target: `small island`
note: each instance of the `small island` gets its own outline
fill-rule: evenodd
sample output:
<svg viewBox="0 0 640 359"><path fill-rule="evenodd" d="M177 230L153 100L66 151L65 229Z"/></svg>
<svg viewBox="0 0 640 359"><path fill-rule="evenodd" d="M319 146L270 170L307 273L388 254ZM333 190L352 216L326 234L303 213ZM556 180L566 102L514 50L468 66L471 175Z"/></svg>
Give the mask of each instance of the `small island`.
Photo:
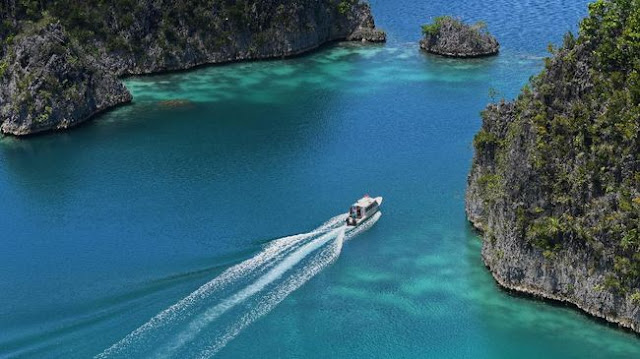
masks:
<svg viewBox="0 0 640 359"><path fill-rule="evenodd" d="M442 16L436 18L432 24L427 24L422 26L422 32L424 36L420 43L420 47L424 50L430 53L443 56L459 58L467 58L491 56L498 54L500 45L496 39L488 33L485 22L481 22L471 25L465 24L461 20L448 16Z"/></svg>

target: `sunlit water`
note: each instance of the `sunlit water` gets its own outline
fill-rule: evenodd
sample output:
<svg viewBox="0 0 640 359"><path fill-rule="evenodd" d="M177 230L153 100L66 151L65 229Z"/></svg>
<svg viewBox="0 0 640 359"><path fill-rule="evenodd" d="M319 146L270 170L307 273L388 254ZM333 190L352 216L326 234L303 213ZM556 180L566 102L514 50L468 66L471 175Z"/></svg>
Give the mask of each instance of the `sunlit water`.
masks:
<svg viewBox="0 0 640 359"><path fill-rule="evenodd" d="M558 43L586 12L586 2L525 1L515 2L372 0L378 25L389 32L387 45L338 44L301 58L204 68L189 72L126 80L135 98L134 104L109 113L73 131L21 140L5 137L0 143L0 357L53 358L121 357L330 358L629 358L640 357L640 338L593 321L574 310L511 296L499 290L481 262L479 240L466 223L463 207L465 182L472 154L471 141L480 124L479 113L488 101L491 87L502 97L512 98L531 75L540 71L548 42ZM440 14L455 14L468 21L485 20L503 46L497 58L463 61L436 58L418 52L419 25ZM364 231L350 235L334 218L364 193L385 196L382 215Z"/></svg>

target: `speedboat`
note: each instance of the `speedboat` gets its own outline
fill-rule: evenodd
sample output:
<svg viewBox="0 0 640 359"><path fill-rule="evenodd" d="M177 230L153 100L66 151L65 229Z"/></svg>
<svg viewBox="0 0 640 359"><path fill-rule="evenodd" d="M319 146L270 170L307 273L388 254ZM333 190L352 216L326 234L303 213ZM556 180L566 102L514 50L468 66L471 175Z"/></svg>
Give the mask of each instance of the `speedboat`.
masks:
<svg viewBox="0 0 640 359"><path fill-rule="evenodd" d="M377 197L373 198L367 195L360 199L351 206L346 220L347 226L357 226L373 216L378 211L383 199L382 197Z"/></svg>

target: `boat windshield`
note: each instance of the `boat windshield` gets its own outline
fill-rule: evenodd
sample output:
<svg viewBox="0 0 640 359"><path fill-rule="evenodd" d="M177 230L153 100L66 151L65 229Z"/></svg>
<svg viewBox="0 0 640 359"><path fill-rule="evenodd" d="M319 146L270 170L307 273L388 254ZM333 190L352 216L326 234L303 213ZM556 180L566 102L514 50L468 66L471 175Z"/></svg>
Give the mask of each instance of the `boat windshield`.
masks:
<svg viewBox="0 0 640 359"><path fill-rule="evenodd" d="M361 212L359 208L360 207L354 206L353 205L350 209L350 211L349 216L352 218L360 218L361 216Z"/></svg>

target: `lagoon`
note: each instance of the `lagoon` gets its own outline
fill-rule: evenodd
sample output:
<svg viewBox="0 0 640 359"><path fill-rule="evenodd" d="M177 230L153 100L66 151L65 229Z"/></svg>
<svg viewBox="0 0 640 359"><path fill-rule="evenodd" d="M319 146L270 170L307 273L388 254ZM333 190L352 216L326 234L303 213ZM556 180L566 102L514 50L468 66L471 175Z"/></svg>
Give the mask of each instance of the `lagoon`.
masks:
<svg viewBox="0 0 640 359"><path fill-rule="evenodd" d="M498 288L481 262L480 240L467 223L464 214L464 191L472 154L471 139L480 126L480 112L497 91L497 98L513 98L528 79L541 70L548 42L559 44L565 31L576 30L579 19L586 14L586 1L533 0L517 2L371 0L378 26L387 31L389 40L385 45L335 44L308 55L292 59L208 67L186 72L126 79L135 101L71 131L21 139L0 139L0 335L0 357L35 358L140 357L208 357L206 349L235 328L242 328L213 354L221 358L513 358L630 358L640 356L638 336L601 324L572 309L509 295ZM311 253L288 267L271 267L253 276L237 276L226 292L209 292L180 316L110 352L104 352L153 318L234 266L254 258L283 236L305 233L347 210L350 204L365 193L385 196L381 218L370 228L337 245L335 239L327 240L332 260L304 279L317 262ZM468 21L484 20L503 46L499 57L463 61L439 58L419 52L420 25L443 13L457 15ZM250 294L218 317L208 310L239 293ZM305 281L275 304L279 289L300 278ZM268 273L279 274L263 287L252 286ZM274 305L259 317L250 317L267 303Z"/></svg>

